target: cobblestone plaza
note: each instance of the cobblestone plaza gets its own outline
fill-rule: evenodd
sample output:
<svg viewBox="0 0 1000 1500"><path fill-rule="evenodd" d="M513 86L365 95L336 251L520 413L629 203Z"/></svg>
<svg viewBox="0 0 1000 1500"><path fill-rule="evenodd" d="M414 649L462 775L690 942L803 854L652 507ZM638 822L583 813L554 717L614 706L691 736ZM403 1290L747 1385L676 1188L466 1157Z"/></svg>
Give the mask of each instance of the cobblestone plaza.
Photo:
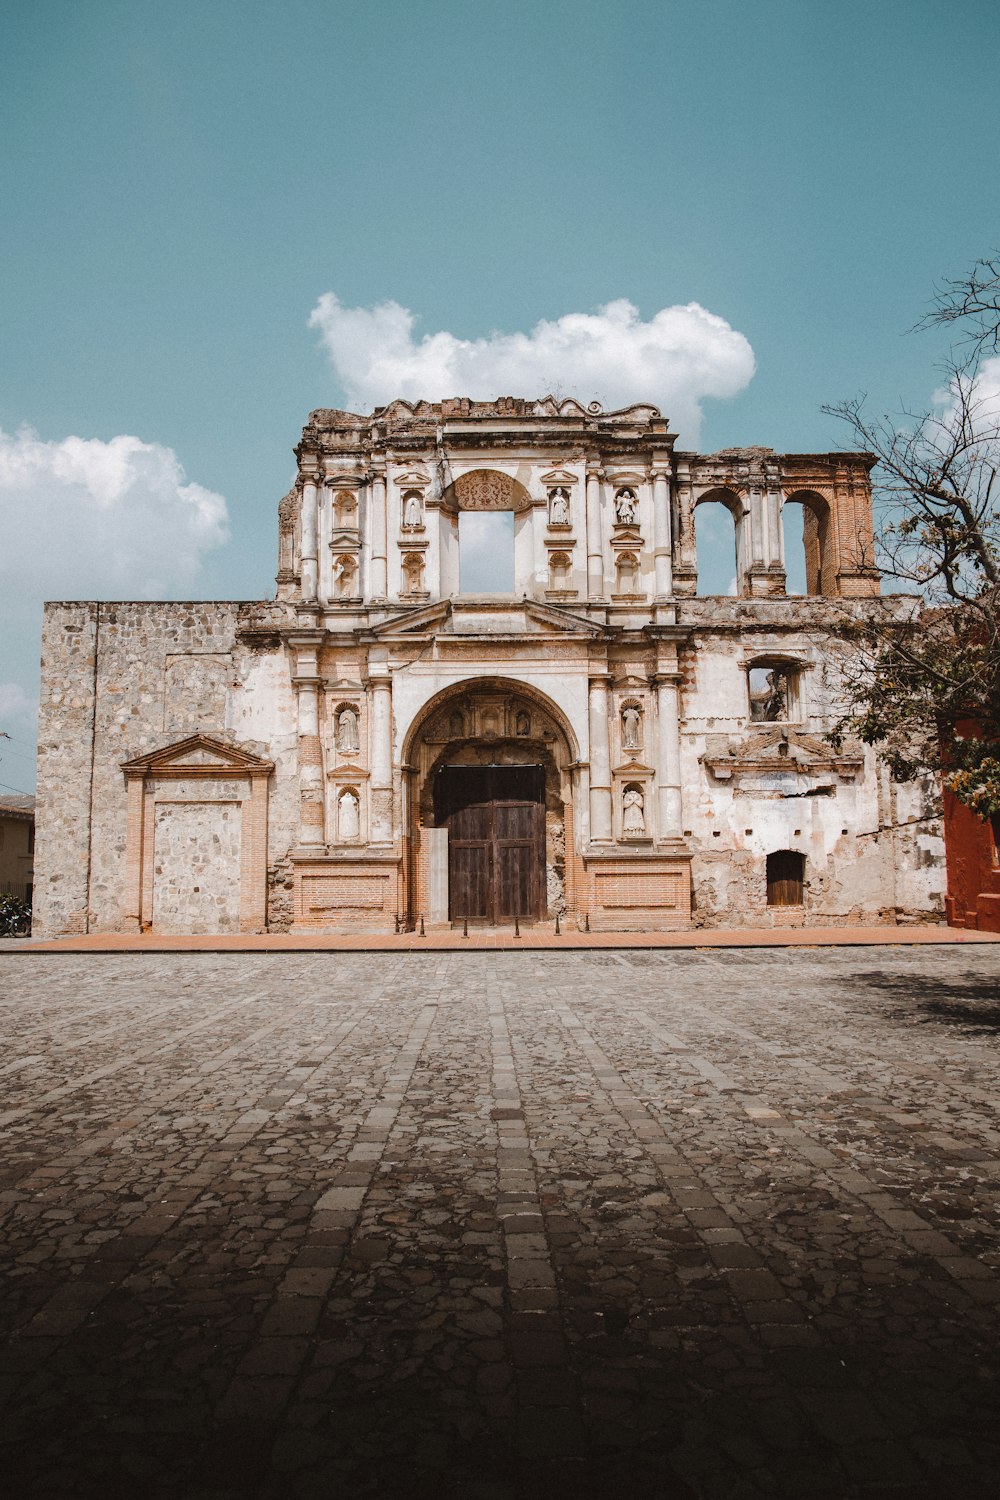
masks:
<svg viewBox="0 0 1000 1500"><path fill-rule="evenodd" d="M547 953L0 954L2 1121L3 1468L10 1495L218 1500L372 1496L494 1500L602 1494L685 1500L981 1496L997 1494L1000 1135L995 1112L1000 994L991 947Z"/></svg>

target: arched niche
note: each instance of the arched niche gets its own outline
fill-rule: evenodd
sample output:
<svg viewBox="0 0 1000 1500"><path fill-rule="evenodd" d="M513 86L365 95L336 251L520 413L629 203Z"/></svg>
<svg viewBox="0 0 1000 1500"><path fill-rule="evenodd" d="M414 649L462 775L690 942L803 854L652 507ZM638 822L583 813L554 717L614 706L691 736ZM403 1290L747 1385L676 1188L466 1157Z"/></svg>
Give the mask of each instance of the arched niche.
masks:
<svg viewBox="0 0 1000 1500"><path fill-rule="evenodd" d="M725 487L716 487L696 497L694 505L694 524L699 596L740 595L745 594L746 549L745 507L742 498L734 491Z"/></svg>
<svg viewBox="0 0 1000 1500"><path fill-rule="evenodd" d="M831 512L829 504L823 496L813 490L801 489L786 494L782 507L782 526L786 579L786 593L813 596L832 595L836 591L830 537Z"/></svg>

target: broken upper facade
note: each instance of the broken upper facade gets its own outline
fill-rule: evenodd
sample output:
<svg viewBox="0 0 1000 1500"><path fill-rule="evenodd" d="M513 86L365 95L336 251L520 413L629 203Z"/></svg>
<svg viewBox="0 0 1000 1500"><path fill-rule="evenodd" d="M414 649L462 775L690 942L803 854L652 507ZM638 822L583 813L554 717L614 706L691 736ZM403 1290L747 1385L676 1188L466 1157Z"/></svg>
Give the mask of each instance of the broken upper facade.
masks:
<svg viewBox="0 0 1000 1500"><path fill-rule="evenodd" d="M566 400L395 402L370 416L314 411L297 447L298 482L280 505L277 599L259 603L53 604L46 607L40 747L36 916L42 931L391 931L399 925L555 920L617 930L938 919L944 880L939 828L919 789L894 786L869 749L828 744L848 645L836 629L878 605L866 455L781 455L756 447L703 456L679 451L660 412L646 404L612 412ZM733 529L736 596L699 597L695 510L710 503L725 507ZM782 511L801 506L807 596L787 596ZM485 526L494 593L463 593L477 541L469 526Z"/></svg>

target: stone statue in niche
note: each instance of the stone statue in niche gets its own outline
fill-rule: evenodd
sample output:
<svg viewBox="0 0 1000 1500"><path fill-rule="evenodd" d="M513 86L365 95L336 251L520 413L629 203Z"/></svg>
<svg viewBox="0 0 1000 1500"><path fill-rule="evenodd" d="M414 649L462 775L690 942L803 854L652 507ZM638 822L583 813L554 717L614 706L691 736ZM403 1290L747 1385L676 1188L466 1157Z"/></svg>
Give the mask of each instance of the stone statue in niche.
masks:
<svg viewBox="0 0 1000 1500"><path fill-rule="evenodd" d="M626 525L634 525L637 518L637 503L635 492L628 487L619 491L616 496L615 503L616 517L619 524Z"/></svg>
<svg viewBox="0 0 1000 1500"><path fill-rule="evenodd" d="M626 788L623 798L623 833L625 837L636 837L645 835L644 799L641 791L636 785L631 785Z"/></svg>
<svg viewBox="0 0 1000 1500"><path fill-rule="evenodd" d="M346 706L339 711L337 718L337 734L336 741L338 751L345 754L355 754L359 752L358 713L354 707Z"/></svg>
<svg viewBox="0 0 1000 1500"><path fill-rule="evenodd" d="M338 830L339 838L344 841L358 839L360 834L359 799L353 791L347 789L341 792L338 801Z"/></svg>
<svg viewBox="0 0 1000 1500"><path fill-rule="evenodd" d="M334 581L337 597L342 598L349 598L356 595L357 565L353 557L346 555L337 559L334 570Z"/></svg>
<svg viewBox="0 0 1000 1500"><path fill-rule="evenodd" d="M555 526L568 525L570 520L569 501L568 491L564 488L557 488L549 492L549 524Z"/></svg>
<svg viewBox="0 0 1000 1500"><path fill-rule="evenodd" d="M516 716L515 725L515 732L518 737L527 737L530 733L530 717L528 713L524 711L519 711Z"/></svg>
<svg viewBox="0 0 1000 1500"><path fill-rule="evenodd" d="M417 491L409 491L404 497L403 528L411 531L422 528L422 514L421 497Z"/></svg>
<svg viewBox="0 0 1000 1500"><path fill-rule="evenodd" d="M635 705L628 705L622 711L621 719L622 729L622 747L626 750L640 750L642 746L642 716L640 711Z"/></svg>
<svg viewBox="0 0 1000 1500"><path fill-rule="evenodd" d="M464 720L461 712L456 710L451 713L449 723L449 734L453 737L464 737Z"/></svg>
<svg viewBox="0 0 1000 1500"><path fill-rule="evenodd" d="M404 559L403 564L404 586L407 593L417 593L423 591L423 558L418 554L409 554Z"/></svg>

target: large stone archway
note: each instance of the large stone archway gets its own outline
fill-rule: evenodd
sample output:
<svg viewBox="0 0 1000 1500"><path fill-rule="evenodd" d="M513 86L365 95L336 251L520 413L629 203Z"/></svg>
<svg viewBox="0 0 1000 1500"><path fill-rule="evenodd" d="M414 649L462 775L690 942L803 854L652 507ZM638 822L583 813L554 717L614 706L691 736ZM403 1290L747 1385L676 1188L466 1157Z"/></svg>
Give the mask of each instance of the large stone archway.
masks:
<svg viewBox="0 0 1000 1500"><path fill-rule="evenodd" d="M578 758L574 734L558 707L537 690L510 678L463 680L435 696L417 718L406 739L402 763L406 790L406 869L408 923L440 927L463 917L502 924L512 921L518 900L510 897L504 860L536 859L540 863L523 877L522 888L537 894L522 898L518 916L527 921L563 916L575 906L574 811ZM456 889L456 834L469 835L470 827L456 822L454 786L490 788L472 793L478 804L494 803L506 810L502 821L485 813L486 825L460 842L488 844L494 895L483 908L465 909ZM527 815L517 828L513 809L538 801L537 824Z"/></svg>

